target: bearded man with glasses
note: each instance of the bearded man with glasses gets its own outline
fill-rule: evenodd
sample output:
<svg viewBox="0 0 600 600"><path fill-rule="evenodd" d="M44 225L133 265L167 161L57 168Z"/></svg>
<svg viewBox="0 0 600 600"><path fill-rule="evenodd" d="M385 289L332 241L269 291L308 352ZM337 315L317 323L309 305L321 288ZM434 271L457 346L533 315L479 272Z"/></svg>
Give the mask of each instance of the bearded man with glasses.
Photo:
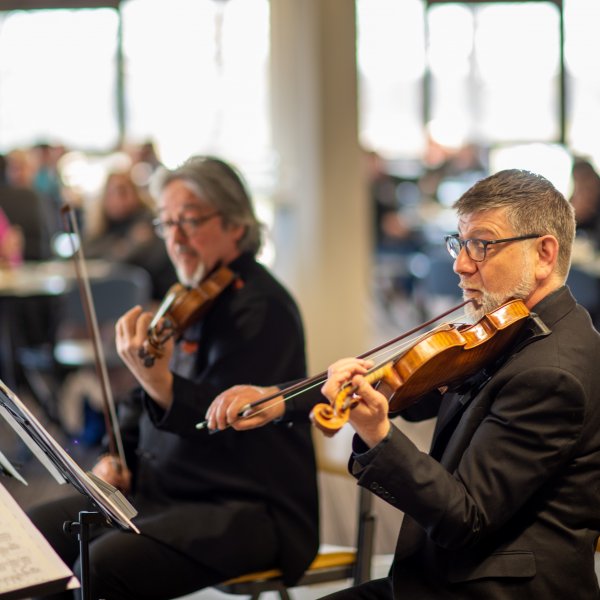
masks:
<svg viewBox="0 0 600 600"><path fill-rule="evenodd" d="M333 594L328 599L441 600L598 599L600 591L594 568L594 553L600 532L598 493L600 486L600 338L585 309L578 304L566 285L576 224L572 206L547 179L527 171L505 170L479 181L456 202L458 233L445 239L466 300L470 300L470 320L475 322L510 299L520 299L535 315L511 346L477 373L449 388L433 390L401 413L411 421L438 417L429 455L422 452L390 420L388 399L366 380L372 361L348 358L333 363L321 391L333 403L343 383L352 381L356 406L349 411L349 421L355 432L349 468L360 484L404 514L390 576ZM237 388L235 396L225 391L211 408L211 427L222 428L230 419L238 430L255 427L273 417L286 418L279 404L250 418L233 422L236 411L259 395L256 390ZM305 397L307 412L320 399Z"/></svg>
<svg viewBox="0 0 600 600"><path fill-rule="evenodd" d="M127 493L139 514L134 520L141 535L105 529L94 531L90 547L90 582L92 597L116 600L165 599L179 597L251 571L280 568L288 585L296 582L314 557L318 546L318 514L315 461L309 421L290 428L277 423L242 435L231 428L214 436L196 428L216 395L236 383L254 381L260 385L306 377L304 337L300 311L290 294L255 257L261 245L261 229L243 180L232 166L214 157L194 157L175 170L163 174L155 191L159 212L153 226L164 241L181 283L193 289L224 266L234 273L234 281L220 292L203 315L165 343L163 353L148 367L143 353L153 315L138 305L125 314L116 324L118 353L140 384L128 404L120 406L120 421L127 466L119 464L115 456L103 456L94 467L94 473ZM30 511L30 517L67 564L79 567L77 542L62 532L63 521L76 519L85 498L81 496L53 502Z"/></svg>

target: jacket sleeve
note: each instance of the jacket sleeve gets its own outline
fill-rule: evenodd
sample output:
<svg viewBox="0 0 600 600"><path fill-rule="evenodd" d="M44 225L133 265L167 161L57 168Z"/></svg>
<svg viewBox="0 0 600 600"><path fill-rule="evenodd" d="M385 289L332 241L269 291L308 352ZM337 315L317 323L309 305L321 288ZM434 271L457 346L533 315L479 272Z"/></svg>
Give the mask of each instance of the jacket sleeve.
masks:
<svg viewBox="0 0 600 600"><path fill-rule="evenodd" d="M568 372L546 368L535 368L523 372L500 384L497 389L483 391L494 396L489 408L479 407L476 398L469 407L449 441L440 462L420 451L408 438L395 428L390 439L365 467L355 460L349 466L361 485L370 489L389 503L408 514L419 523L435 543L446 548L459 548L473 544L502 527L536 491L569 461L579 437L583 423L585 394L577 380ZM473 430L472 436L463 434L470 426ZM361 451L360 441L355 439L355 449Z"/></svg>

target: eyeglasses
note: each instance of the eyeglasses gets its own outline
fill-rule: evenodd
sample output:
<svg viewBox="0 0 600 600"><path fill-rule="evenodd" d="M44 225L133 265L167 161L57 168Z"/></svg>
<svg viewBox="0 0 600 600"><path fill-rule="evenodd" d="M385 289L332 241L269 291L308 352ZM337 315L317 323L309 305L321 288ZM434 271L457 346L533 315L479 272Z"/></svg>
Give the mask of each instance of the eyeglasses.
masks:
<svg viewBox="0 0 600 600"><path fill-rule="evenodd" d="M195 217L182 217L177 220L167 220L153 219L153 224L156 234L160 237L164 239L171 234L173 228L178 228L188 237L193 236L202 225L220 214L219 210L208 215Z"/></svg>
<svg viewBox="0 0 600 600"><path fill-rule="evenodd" d="M481 262L485 260L488 246L496 244L538 238L543 236L540 234L531 234L508 238L493 240L486 240L474 238L461 240L458 234L445 236L446 247L451 256L455 259L458 258L460 251L464 247L470 259L476 262Z"/></svg>

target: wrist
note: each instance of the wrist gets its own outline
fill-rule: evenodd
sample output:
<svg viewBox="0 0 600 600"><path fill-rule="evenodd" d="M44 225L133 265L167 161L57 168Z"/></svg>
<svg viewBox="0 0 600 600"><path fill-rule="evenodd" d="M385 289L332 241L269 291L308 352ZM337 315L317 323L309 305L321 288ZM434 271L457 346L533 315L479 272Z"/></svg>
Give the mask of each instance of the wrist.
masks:
<svg viewBox="0 0 600 600"><path fill-rule="evenodd" d="M376 429L363 435L359 434L361 438L367 446L371 449L378 445L389 437L391 432L391 425L388 419Z"/></svg>

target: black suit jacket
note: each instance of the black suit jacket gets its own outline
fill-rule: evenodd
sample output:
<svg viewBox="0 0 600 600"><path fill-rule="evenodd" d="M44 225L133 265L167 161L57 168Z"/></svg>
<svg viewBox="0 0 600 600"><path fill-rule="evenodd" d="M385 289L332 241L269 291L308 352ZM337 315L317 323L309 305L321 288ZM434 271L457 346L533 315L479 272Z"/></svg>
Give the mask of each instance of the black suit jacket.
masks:
<svg viewBox="0 0 600 600"><path fill-rule="evenodd" d="M315 461L309 424L270 424L252 431L240 432L230 429L214 434L194 428L197 423L204 421L206 410L217 394L235 384L271 385L278 381L305 376L304 338L300 316L294 301L279 283L250 256L244 255L229 266L241 277L220 295L201 321L189 327L177 345L172 365L175 376L173 405L166 413L146 395L141 394L122 416L122 431L128 462L134 476L133 504L140 513L135 522L143 534L155 538L228 577L275 565L261 565L257 547L269 539L269 532L277 531L273 549L288 583L295 581L310 563L318 548L318 511Z"/></svg>
<svg viewBox="0 0 600 600"><path fill-rule="evenodd" d="M351 468L360 483L405 513L391 572L395 598L526 599L599 598L600 594L594 568L594 552L600 529L600 336L593 328L586 310L577 305L567 288L562 288L533 308L552 332L519 347L483 386L463 396L447 394L442 400L430 455L421 452L395 427L390 438L370 452L370 461L351 460ZM355 435L355 451L359 453L367 449Z"/></svg>

